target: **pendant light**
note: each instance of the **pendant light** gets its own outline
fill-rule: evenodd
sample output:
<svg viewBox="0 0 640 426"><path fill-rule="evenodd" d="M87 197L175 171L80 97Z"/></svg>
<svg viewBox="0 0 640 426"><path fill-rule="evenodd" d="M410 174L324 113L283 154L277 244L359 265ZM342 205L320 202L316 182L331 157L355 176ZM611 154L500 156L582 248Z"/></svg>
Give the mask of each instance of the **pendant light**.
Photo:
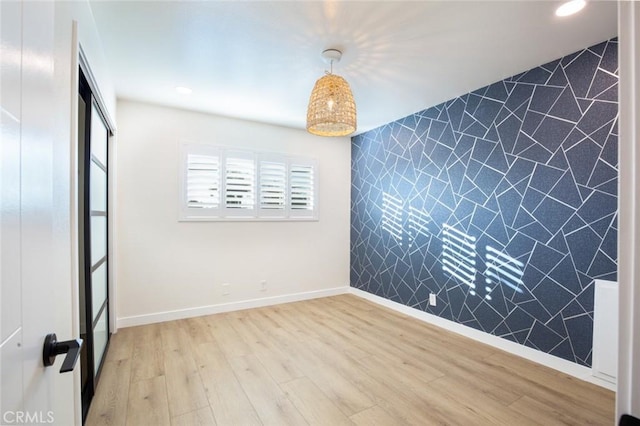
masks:
<svg viewBox="0 0 640 426"><path fill-rule="evenodd" d="M333 63L341 60L342 52L336 49L328 49L322 52L323 59L330 64L330 71L324 76L317 80L310 97L307 113L307 130L313 134L323 136L345 136L355 132L357 127L356 120L356 108L354 99L348 82L340 76L333 74Z"/></svg>

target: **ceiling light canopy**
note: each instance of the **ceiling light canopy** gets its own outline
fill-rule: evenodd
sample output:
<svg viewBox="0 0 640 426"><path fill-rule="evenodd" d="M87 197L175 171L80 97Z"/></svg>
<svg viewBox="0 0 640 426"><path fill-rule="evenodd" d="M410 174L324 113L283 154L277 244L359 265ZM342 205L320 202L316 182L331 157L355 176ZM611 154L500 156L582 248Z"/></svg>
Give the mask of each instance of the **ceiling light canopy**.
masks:
<svg viewBox="0 0 640 426"><path fill-rule="evenodd" d="M342 52L336 49L328 49L321 53L323 58L330 63L331 71L324 76L317 80L311 94L307 112L307 130L313 134L323 136L346 136L354 132L357 127L356 108L354 99L348 82L343 78L333 73L333 63L341 60Z"/></svg>
<svg viewBox="0 0 640 426"><path fill-rule="evenodd" d="M177 86L175 89L177 93L185 95L191 94L192 93L192 89L182 86Z"/></svg>
<svg viewBox="0 0 640 426"><path fill-rule="evenodd" d="M560 17L569 16L574 14L578 12L583 9L586 5L586 0L572 0L567 2L566 2L559 6L556 10L555 14Z"/></svg>

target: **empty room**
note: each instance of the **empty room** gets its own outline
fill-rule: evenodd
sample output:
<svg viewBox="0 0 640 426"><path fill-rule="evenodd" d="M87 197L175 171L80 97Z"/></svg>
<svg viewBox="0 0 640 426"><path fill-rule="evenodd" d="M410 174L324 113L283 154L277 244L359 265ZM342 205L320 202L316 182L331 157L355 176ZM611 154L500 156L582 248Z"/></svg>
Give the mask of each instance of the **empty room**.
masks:
<svg viewBox="0 0 640 426"><path fill-rule="evenodd" d="M596 1L48 1L0 1L2 136L0 155L0 371L0 424L133 425L640 425L640 302L635 254L639 251L638 151L640 7L634 2Z"/></svg>

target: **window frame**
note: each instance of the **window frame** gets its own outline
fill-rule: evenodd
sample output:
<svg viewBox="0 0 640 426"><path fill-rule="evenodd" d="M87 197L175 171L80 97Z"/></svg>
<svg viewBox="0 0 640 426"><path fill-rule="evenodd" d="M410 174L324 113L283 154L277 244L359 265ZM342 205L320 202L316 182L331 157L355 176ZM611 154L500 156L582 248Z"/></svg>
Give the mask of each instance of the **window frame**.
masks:
<svg viewBox="0 0 640 426"><path fill-rule="evenodd" d="M203 221L315 221L319 221L318 196L318 163L315 159L270 152L251 150L197 143L181 142L180 147L178 222ZM187 188L189 167L188 160L190 154L217 156L219 167L218 173L219 185L219 203L218 208L206 208L190 207L187 198L188 192ZM241 209L227 207L227 182L226 177L227 161L229 157L253 160L253 208ZM261 208L262 184L268 177L261 174L262 166L266 163L280 164L284 166L284 208ZM312 191L312 209L293 209L291 203L291 169L295 166L311 167Z"/></svg>

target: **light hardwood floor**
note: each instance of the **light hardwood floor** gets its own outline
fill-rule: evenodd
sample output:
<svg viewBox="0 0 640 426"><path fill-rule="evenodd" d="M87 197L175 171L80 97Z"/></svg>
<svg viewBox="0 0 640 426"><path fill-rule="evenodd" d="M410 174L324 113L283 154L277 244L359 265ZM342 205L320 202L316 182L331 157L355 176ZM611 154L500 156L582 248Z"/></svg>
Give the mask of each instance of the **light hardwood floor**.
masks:
<svg viewBox="0 0 640 426"><path fill-rule="evenodd" d="M415 320L351 295L327 298L123 329L114 335L98 388L89 413L87 425L329 425L552 425L612 425L614 421L614 393L493 348Z"/></svg>

